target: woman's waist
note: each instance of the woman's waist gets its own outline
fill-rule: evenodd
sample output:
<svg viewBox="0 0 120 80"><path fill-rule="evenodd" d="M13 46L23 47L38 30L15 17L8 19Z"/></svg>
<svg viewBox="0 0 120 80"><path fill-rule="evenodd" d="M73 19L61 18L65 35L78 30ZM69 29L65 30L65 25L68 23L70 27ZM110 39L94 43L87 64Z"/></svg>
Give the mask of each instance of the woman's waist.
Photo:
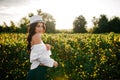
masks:
<svg viewBox="0 0 120 80"><path fill-rule="evenodd" d="M46 66L38 61L35 61L31 63L31 69L34 69L38 67L39 66L44 66L42 67Z"/></svg>

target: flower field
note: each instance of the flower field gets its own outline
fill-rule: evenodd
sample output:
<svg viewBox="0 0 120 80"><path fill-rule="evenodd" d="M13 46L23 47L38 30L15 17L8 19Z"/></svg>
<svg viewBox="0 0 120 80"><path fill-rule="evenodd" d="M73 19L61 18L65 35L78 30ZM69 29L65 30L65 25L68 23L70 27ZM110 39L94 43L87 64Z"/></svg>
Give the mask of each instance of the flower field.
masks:
<svg viewBox="0 0 120 80"><path fill-rule="evenodd" d="M60 33L56 34L44 34L42 37L43 41L51 45L52 56L51 57L55 59L59 64L58 68L48 68L48 72L47 76L48 80L109 80L120 79L120 34L111 33L107 34L75 34ZM26 46L27 44L26 39L27 35L26 34L18 33L1 33L0 36L0 80L26 80L26 77L29 70L30 65L29 58L29 54L27 53Z"/></svg>

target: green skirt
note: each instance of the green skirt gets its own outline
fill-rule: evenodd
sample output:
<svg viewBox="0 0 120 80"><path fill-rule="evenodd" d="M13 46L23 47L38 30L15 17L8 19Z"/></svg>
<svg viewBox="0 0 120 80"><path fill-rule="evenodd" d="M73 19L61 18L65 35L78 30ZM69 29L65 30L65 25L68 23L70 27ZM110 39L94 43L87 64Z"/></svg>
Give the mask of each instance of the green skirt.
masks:
<svg viewBox="0 0 120 80"><path fill-rule="evenodd" d="M39 65L38 67L29 71L27 78L27 80L47 80L46 77L47 71L47 67L45 66L41 66Z"/></svg>

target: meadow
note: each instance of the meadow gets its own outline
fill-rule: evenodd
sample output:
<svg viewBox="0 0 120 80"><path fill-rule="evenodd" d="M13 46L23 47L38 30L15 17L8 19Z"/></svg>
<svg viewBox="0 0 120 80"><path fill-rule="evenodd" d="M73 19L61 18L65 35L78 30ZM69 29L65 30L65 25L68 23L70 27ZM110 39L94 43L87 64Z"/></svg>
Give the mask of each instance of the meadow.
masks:
<svg viewBox="0 0 120 80"><path fill-rule="evenodd" d="M72 34L66 33L48 34L44 34L42 38L44 42L49 44L51 45L52 55L51 57L55 59L59 64L58 68L48 68L48 72L47 76L48 80L91 80L89 79L98 80L109 80L120 79L119 74L120 76L120 34L118 34L111 32L112 33L102 34ZM29 59L29 55L26 48L27 44L26 37L27 39L27 34L17 33L0 33L0 80L25 80L28 72L29 70L30 64Z"/></svg>

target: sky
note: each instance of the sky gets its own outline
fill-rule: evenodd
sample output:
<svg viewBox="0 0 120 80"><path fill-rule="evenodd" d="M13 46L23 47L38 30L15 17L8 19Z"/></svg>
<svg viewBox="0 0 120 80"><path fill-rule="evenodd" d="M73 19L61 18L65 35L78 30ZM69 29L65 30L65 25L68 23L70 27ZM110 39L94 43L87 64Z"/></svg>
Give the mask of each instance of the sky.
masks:
<svg viewBox="0 0 120 80"><path fill-rule="evenodd" d="M9 25L9 24L11 20L15 22L15 23L19 23L20 19L25 16L26 16L30 13L32 13L37 14L37 10L40 9L44 12L46 12L50 14L55 18L56 22L56 29L72 29L74 19L80 15L83 15L85 18L86 19L88 28L92 26L92 22L91 21L95 15L95 17L99 18L100 15L103 14L107 15L108 18L110 18L114 16L120 17L120 0L0 0L0 24L4 24L2 23L5 22Z"/></svg>

